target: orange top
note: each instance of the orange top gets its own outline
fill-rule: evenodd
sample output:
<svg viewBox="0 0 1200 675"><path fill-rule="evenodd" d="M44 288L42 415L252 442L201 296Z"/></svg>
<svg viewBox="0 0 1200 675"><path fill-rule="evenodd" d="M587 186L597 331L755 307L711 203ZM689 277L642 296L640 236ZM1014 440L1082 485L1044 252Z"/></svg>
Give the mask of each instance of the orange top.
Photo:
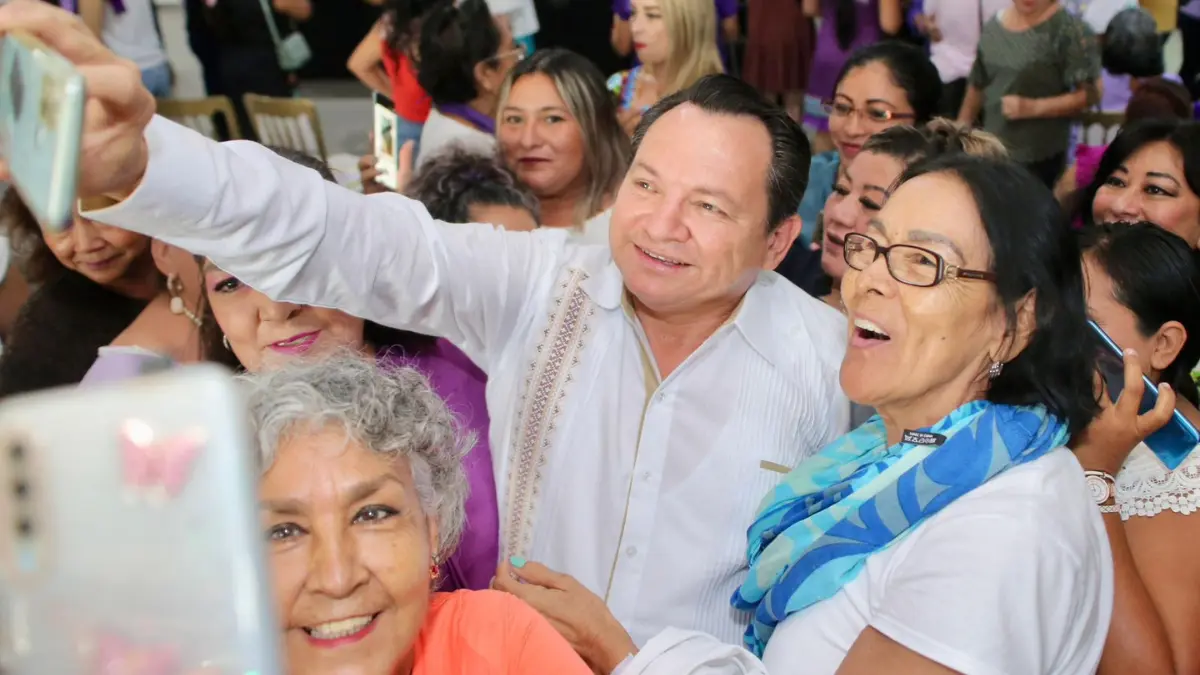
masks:
<svg viewBox="0 0 1200 675"><path fill-rule="evenodd" d="M591 671L569 644L543 617L523 601L509 594L491 590L473 591L461 590L451 593L435 593L424 625L414 646L414 675L591 675Z"/></svg>
<svg viewBox="0 0 1200 675"><path fill-rule="evenodd" d="M382 51L382 61L392 83L392 98L397 115L406 120L422 125L428 116L432 106L431 99L418 82L415 68L406 55L395 55L385 41Z"/></svg>

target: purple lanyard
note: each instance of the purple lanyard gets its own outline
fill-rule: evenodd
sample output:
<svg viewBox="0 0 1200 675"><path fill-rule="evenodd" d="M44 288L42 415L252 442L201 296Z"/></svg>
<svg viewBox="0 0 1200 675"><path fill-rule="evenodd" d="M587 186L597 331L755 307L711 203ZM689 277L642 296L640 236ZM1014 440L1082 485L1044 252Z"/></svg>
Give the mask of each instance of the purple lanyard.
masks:
<svg viewBox="0 0 1200 675"><path fill-rule="evenodd" d="M485 115L465 104L456 103L439 105L437 108L442 114L448 114L461 118L480 131L490 135L495 135L495 120Z"/></svg>
<svg viewBox="0 0 1200 675"><path fill-rule="evenodd" d="M78 13L78 4L77 0L61 0L60 7L69 12L76 14ZM109 4L111 4L115 13L119 15L126 12L123 0L109 0Z"/></svg>

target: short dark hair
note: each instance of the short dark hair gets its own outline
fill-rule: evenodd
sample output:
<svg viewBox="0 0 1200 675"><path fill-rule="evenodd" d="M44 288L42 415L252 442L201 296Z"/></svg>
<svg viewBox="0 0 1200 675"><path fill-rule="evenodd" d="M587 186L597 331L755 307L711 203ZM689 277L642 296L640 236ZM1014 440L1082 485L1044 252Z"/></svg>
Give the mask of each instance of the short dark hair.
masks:
<svg viewBox="0 0 1200 675"><path fill-rule="evenodd" d="M463 223L472 222L469 211L473 205L511 206L528 210L535 220L539 220L538 200L524 184L494 156L485 156L454 147L435 155L425 162L406 188L406 195L422 202L433 218L450 223Z"/></svg>
<svg viewBox="0 0 1200 675"><path fill-rule="evenodd" d="M795 215L807 187L811 150L809 142L802 128L781 108L770 103L752 86L737 78L726 74L714 74L703 77L691 86L662 99L644 114L633 136L633 152L635 156L646 133L655 122L669 111L683 104L691 104L706 112L718 115L753 117L764 125L772 140L772 161L768 171L766 188L768 193L768 231L773 232L788 218Z"/></svg>
<svg viewBox="0 0 1200 675"><path fill-rule="evenodd" d="M1129 7L1119 12L1111 19L1104 32L1101 53L1101 66L1112 75L1125 75L1137 78L1145 78L1163 75L1165 68L1163 45L1154 18L1142 7Z"/></svg>
<svg viewBox="0 0 1200 675"><path fill-rule="evenodd" d="M993 379L985 397L993 403L1023 406L1042 405L1067 425L1072 435L1082 432L1100 410L1092 382L1096 366L1096 351L1079 336L1089 334L1079 244L1069 228L1064 227L1059 205L1051 191L1029 171L1009 161L954 153L919 162L908 168L901 176L901 183L926 174L950 174L963 183L971 192L991 248L991 271L996 275L995 288L1011 329L1015 328L1017 304L1032 292L1035 298L1036 324L1027 346ZM1020 197L1021 209L1012 208L1014 196Z"/></svg>
<svg viewBox="0 0 1200 675"><path fill-rule="evenodd" d="M499 30L484 0L463 0L460 5L450 0L442 0L425 14L421 22L417 70L418 82L436 104L468 103L479 96L474 68L479 64L494 58L501 46Z"/></svg>
<svg viewBox="0 0 1200 675"><path fill-rule="evenodd" d="M1092 181L1084 190L1075 207L1078 215L1086 226L1094 225L1093 206L1096 194L1114 172L1128 161L1131 156L1147 145L1158 142L1167 142L1179 151L1183 159L1184 175L1188 188L1195 194L1200 195L1200 124L1187 120L1145 119L1124 126L1104 151Z"/></svg>
<svg viewBox="0 0 1200 675"><path fill-rule="evenodd" d="M836 81L838 85L853 70L877 62L882 63L889 71L893 84L905 92L908 104L914 111L913 125L922 125L937 115L941 108L943 86L940 75L927 53L914 45L896 40L888 40L863 47L853 52L838 74Z"/></svg>
<svg viewBox="0 0 1200 675"><path fill-rule="evenodd" d="M953 152L1004 159L1008 155L1002 141L993 135L978 129L943 118L936 118L929 123L918 127L900 125L888 128L871 136L862 147L862 151L892 157L907 166L921 160Z"/></svg>
<svg viewBox="0 0 1200 675"><path fill-rule="evenodd" d="M1165 322L1176 321L1183 325L1187 335L1185 344L1176 358L1161 374L1161 380L1169 384L1182 396L1195 405L1200 401L1200 396L1191 375L1192 368L1200 359L1200 261L1197 253L1181 238L1151 222L1102 224L1086 230L1082 239L1082 249L1112 280L1115 300L1136 315L1138 331L1144 336L1153 335Z"/></svg>
<svg viewBox="0 0 1200 675"><path fill-rule="evenodd" d="M324 161L312 155L302 151L279 146L265 145L265 147L280 156L294 163L316 171L325 180L332 183L337 183L336 179L329 165Z"/></svg>

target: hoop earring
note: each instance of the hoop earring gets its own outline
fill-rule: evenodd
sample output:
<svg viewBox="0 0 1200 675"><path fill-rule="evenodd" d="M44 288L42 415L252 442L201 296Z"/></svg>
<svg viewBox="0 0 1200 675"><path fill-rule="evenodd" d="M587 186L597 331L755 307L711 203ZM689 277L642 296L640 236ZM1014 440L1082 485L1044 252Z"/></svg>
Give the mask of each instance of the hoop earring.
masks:
<svg viewBox="0 0 1200 675"><path fill-rule="evenodd" d="M222 343L226 350L232 351L231 345L227 335L222 335Z"/></svg>
<svg viewBox="0 0 1200 675"><path fill-rule="evenodd" d="M172 314L185 316L188 319L197 327L202 326L202 320L187 308L182 297L183 290L183 284L177 274L173 273L168 273L166 281L166 286L169 297L170 295L169 309Z"/></svg>
<svg viewBox="0 0 1200 675"><path fill-rule="evenodd" d="M1002 372L1004 366L1003 362L995 361L989 366L987 373L989 379L992 380L996 379Z"/></svg>

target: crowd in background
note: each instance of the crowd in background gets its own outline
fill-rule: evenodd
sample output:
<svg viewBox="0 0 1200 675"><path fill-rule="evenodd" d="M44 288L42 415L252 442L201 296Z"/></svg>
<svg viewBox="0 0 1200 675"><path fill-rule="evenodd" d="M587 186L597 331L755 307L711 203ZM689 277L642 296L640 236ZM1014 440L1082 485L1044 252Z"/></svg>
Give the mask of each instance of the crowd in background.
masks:
<svg viewBox="0 0 1200 675"><path fill-rule="evenodd" d="M294 673L950 673L1200 673L1200 450L1169 468L1145 440L1176 412L1200 427L1200 124L1200 0L715 0L616 0L598 27L605 41L560 34L546 47L534 0L381 0L378 19L347 60L348 72L395 106L396 155L360 157L359 192L340 187L324 159L250 140L218 143L159 116L131 131L88 128L97 144L131 132L149 143L81 166L81 197L72 228L44 230L13 189L0 198L5 277L0 285L0 398L64 386L104 386L161 366L217 361L249 381L264 504L299 502L299 514L264 506L262 517L285 654ZM281 44L332 7L308 0L187 0L188 36L210 94L230 96L241 129L253 129L241 95L292 96L299 80ZM141 79L91 95L133 119L171 94L172 77L151 0L10 1L0 8L0 32L30 27L52 45L64 22L81 20L110 58L133 62ZM1124 350L1125 395L1109 397L1089 319ZM355 484L392 480L345 522L330 516ZM1139 409L1142 374L1157 388L1158 406ZM1164 45L1179 36L1183 64L1169 73ZM1109 112L1118 123L1098 136L1087 125ZM398 183L382 185L385 161Z"/></svg>

